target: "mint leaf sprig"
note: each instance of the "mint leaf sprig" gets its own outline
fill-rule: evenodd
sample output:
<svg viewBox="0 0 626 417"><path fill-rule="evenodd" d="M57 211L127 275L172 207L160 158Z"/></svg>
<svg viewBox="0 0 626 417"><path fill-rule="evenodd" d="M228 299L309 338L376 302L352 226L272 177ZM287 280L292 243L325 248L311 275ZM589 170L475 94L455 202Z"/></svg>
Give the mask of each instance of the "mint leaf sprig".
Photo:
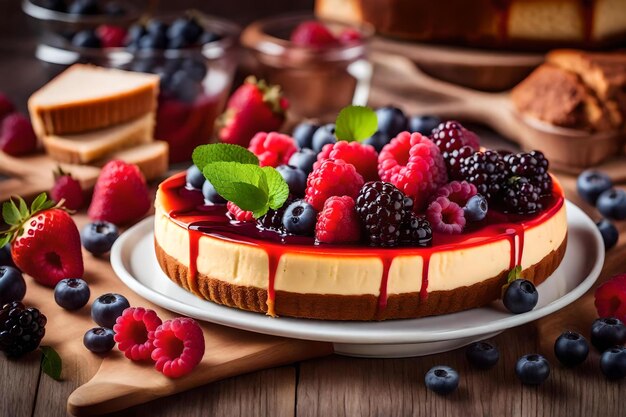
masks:
<svg viewBox="0 0 626 417"><path fill-rule="evenodd" d="M375 111L368 107L362 106L347 106L341 110L336 119L335 126L335 135L338 140L349 141L362 141L372 136L378 130L378 119Z"/></svg>
<svg viewBox="0 0 626 417"><path fill-rule="evenodd" d="M211 144L197 147L193 152L192 159L220 196L233 203L243 210L252 211L255 218L261 217L267 213L269 209L278 209L285 203L289 194L289 187L278 171L271 167L260 167L258 159L253 153L238 145L222 144Z"/></svg>
<svg viewBox="0 0 626 417"><path fill-rule="evenodd" d="M62 364L62 360L58 353L50 346L39 346L42 353L41 362L41 367L44 373L48 375L57 381L61 380Z"/></svg>

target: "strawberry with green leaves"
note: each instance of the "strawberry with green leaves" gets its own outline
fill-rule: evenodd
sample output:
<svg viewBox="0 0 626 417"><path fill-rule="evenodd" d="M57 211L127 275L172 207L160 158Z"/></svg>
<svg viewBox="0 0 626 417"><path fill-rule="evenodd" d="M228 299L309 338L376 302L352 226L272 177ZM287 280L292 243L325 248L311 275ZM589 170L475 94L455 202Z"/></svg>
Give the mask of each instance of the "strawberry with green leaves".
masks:
<svg viewBox="0 0 626 417"><path fill-rule="evenodd" d="M234 92L227 103L226 110L220 117L218 121L219 129L219 137L222 142L247 147L255 133L264 132L278 131L285 120L285 112L288 107L288 102L282 95L280 87L268 85L264 80L258 80L251 76Z"/></svg>
<svg viewBox="0 0 626 417"><path fill-rule="evenodd" d="M11 227L0 235L0 248L10 242L12 257L17 267L43 285L54 287L60 280L70 277L83 277L84 270L79 232L76 225L68 212L48 199L46 194L42 193L33 202L29 208L26 203L21 197L5 202L2 207L3 220Z"/></svg>

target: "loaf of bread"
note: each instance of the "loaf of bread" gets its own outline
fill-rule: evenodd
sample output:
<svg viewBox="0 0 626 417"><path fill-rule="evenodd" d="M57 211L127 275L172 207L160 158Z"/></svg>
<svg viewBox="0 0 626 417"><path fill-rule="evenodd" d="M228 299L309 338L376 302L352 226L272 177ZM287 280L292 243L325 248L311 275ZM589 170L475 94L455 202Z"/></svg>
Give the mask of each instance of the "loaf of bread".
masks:
<svg viewBox="0 0 626 417"><path fill-rule="evenodd" d="M534 118L556 126L584 130L592 132L613 131L623 129L626 122L626 52L606 53L592 53L573 50L557 50L548 54L546 61L511 91L511 98L516 110L522 115Z"/></svg>

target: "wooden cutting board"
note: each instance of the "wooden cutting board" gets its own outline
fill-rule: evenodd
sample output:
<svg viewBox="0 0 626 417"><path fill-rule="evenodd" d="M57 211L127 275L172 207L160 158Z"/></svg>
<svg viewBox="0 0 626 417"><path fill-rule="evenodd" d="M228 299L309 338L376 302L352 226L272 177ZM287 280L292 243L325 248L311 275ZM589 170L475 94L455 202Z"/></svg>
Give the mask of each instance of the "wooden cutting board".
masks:
<svg viewBox="0 0 626 417"><path fill-rule="evenodd" d="M332 347L330 343L303 341L251 333L208 323L201 323L204 333L206 349L203 359L194 371L185 377L175 380L169 379L154 369L152 363L136 363L127 359L116 348L108 355L91 354L83 345L82 339L85 332L96 325L90 318L90 306L94 299L105 293L116 292L125 295L132 306L141 306L154 309L164 321L176 315L154 305L133 293L117 278L111 268L108 257L97 258L84 251L85 269L84 279L89 283L91 291L91 301L80 310L73 312L64 310L55 303L52 289L37 284L30 277L26 277L28 288L25 303L39 308L47 317L46 335L41 344L51 346L59 353L63 361L62 379L79 380L91 379L72 393L67 400L68 411L77 416L105 414L232 376L312 358L332 354ZM78 214L73 217L80 227L89 221L84 214Z"/></svg>

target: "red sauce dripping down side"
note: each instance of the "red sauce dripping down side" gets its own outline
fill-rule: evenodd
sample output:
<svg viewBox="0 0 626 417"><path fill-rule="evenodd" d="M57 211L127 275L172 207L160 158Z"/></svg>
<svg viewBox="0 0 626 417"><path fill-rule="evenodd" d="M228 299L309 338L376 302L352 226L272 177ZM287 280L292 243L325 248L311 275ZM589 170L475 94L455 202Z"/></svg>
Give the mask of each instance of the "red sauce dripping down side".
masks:
<svg viewBox="0 0 626 417"><path fill-rule="evenodd" d="M205 205L201 191L185 189L185 172L173 176L163 182L159 188L163 197L159 200L167 215L180 226L188 230L190 234L189 243L189 285L191 290L197 293L197 268L198 244L200 237L205 235L216 238L250 246L264 250L268 258L267 315L275 315L275 282L278 265L282 256L286 253L296 253L320 257L326 255L367 258L378 257L383 263L383 273L381 279L378 306L379 314L387 307L389 271L396 256L420 256L423 261L420 299L426 299L428 295L429 273L430 259L434 253L474 247L507 238L511 245L510 269L521 263L524 244L524 231L542 223L558 212L564 203L563 192L556 180L554 195L546 205L546 209L536 217L512 216L492 211L479 227L469 227L462 235L444 235L436 233L433 237L433 246L426 248L375 248L362 245L339 245L317 244L312 237L284 236L274 232L258 229L254 223L232 222L226 214L225 206Z"/></svg>

